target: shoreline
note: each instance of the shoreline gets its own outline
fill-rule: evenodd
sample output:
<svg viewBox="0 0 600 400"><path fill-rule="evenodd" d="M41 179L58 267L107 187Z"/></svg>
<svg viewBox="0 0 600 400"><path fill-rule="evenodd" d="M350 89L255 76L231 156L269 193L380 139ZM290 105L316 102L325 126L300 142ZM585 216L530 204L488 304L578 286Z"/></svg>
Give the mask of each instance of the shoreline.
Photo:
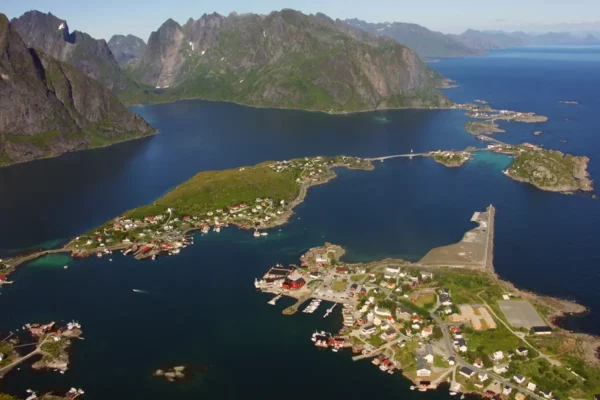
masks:
<svg viewBox="0 0 600 400"><path fill-rule="evenodd" d="M365 159L358 159L368 163L364 166L348 165L340 162L325 166L327 174L322 180L316 181L304 181L301 185L297 195L286 207L286 211L279 215L274 219L260 225L251 226L245 223L239 223L235 221L227 222L225 227L231 225L245 231L262 229L269 230L287 224L294 213L294 209L299 205L303 203L308 193L308 189L311 187L325 184L336 178L335 168L347 168L353 170L371 171L375 168L371 160ZM114 251L124 250L138 244L134 243L116 243L112 245L90 249L78 249L70 247L79 237L70 239L63 247L52 249L46 249L39 251L28 252L21 255L16 255L4 261L4 269L1 271L8 277L19 266L50 254L70 253L69 256L73 258L86 258L98 253L109 254ZM185 236L193 232L202 231L203 227L199 225L185 228L181 231L181 236ZM151 251L144 257L139 258L139 260L164 253L164 250L158 250L157 252ZM145 244L141 242L140 247Z"/></svg>
<svg viewBox="0 0 600 400"><path fill-rule="evenodd" d="M138 103L126 106L129 108L136 107L148 107L163 104L168 104L183 101L191 101L198 100L216 103L223 103L232 104L244 107L256 109L286 110L291 111L300 111L312 113L320 113L339 116L340 115L348 115L381 111L408 110L453 110L458 108L454 107L455 103L445 107L385 107L370 109L347 111L331 111L315 109L306 109L298 107L284 107L266 106L244 103L233 100L219 100L196 97L192 97L190 98L183 98L175 100L171 100L162 102Z"/></svg>
<svg viewBox="0 0 600 400"><path fill-rule="evenodd" d="M63 153L51 155L46 155L42 157L31 159L33 160L20 161L12 162L8 164L0 165L0 168L4 168L26 163L34 162L39 160L43 160L56 158L66 154L91 150L107 148L117 144L120 144L141 139L145 138L149 138L157 135L161 132L155 128L156 132L151 134L125 139L117 141L104 145L85 148L84 149L70 150Z"/></svg>
<svg viewBox="0 0 600 400"><path fill-rule="evenodd" d="M393 287L382 289L374 281L374 277L386 271L390 272L390 265L398 266L400 272L404 271L411 275L418 271L429 271L432 275L428 278L436 288L444 287L444 283L436 284L436 278L444 282L450 277L469 277L477 282L479 277L486 277L490 279L488 283L478 288L470 296L476 295L477 299L466 301L479 303L493 315L494 327L487 326L483 332L489 329L496 330L495 321L500 325L500 332L507 336L497 340L513 340L537 354L516 362L517 367L522 363L535 363L540 356L557 366L572 365L564 358L570 356L561 352L554 353L545 348L541 339L559 340L564 337L575 341L586 349L593 349L600 344L600 337L585 333L574 333L562 327L556 320L562 316L581 315L589 311L585 306L569 300L549 296L518 288L512 282L502 279L492 266L495 210L491 205L488 209L489 214L486 249L483 261L484 269L454 269L443 264L426 266L419 262L410 262L400 259L388 259L357 262L345 262L341 259L345 253L345 248L327 243L322 247L311 248L300 257L303 266L290 269L288 276L277 278L268 271L261 281L255 281L255 285L260 292L278 296L268 303L274 305L277 298L283 295L298 300L295 304L283 310L283 315L293 315L301 305L313 300L304 311L319 307L319 303L314 303L316 299L333 303L340 303L343 307L344 325L338 334L329 334L329 342L315 343L317 347L334 347L334 351L347 347L352 347L353 352L363 354L353 357L353 360L374 357L392 362L389 374L399 370L402 377L411 381L421 391L436 389L444 382L450 383L449 391L468 393L484 396L485 390L498 384L507 385L538 400L543 398L537 393L512 380L510 374L507 378L501 374L492 373L489 366L473 367L467 353L459 353L458 349L452 350L445 325L454 326L452 322L445 322L439 316L439 309L428 311L436 325L441 325L443 339L448 342L445 348L436 341L440 339L433 339L434 346L438 349L436 354L445 351L447 357L454 355L458 363L447 365L442 369L437 365L434 375L415 375L415 370L408 368L415 363L412 357L410 364L405 364L407 359L400 357L398 352L406 344L417 341L419 346L430 341L425 337L413 336L407 331L407 336L397 326L393 318L390 322L381 317L383 324L393 325L396 332L391 339L384 339L370 345L373 336L362 334L373 318L372 311L370 318L362 314L375 305L375 320L380 313L376 310L381 306L380 299L374 302L373 297L369 297L370 305L359 310L365 299L372 294L371 289L376 288L385 294L388 289L391 294ZM552 329L551 336L538 336L531 331L525 333L511 322L510 317L495 303L501 300L498 289L505 299L509 296L515 299L529 302L542 320ZM481 373L488 373L491 379L479 388L472 388L473 380L461 378L457 381L458 369L462 367ZM357 283L361 293L356 292L347 297L343 297L343 293L349 293L347 289L321 290L322 286L334 288L333 282L340 279ZM597 355L579 354L574 358L583 362L586 367L597 368L600 364L600 359ZM306 282L301 288L287 287L281 284L281 278L288 282L296 281L300 275ZM333 261L319 264L319 254L333 255ZM539 376L532 372L528 378L537 383ZM415 289L416 293L430 293L429 289ZM469 230L460 242L469 241ZM326 333L316 333L313 337L313 343L316 334L318 340ZM382 327L381 332L388 332L391 328ZM468 335L467 340L471 340L470 331L466 330ZM403 345L394 347L396 340ZM315 269L319 271L319 275L313 276ZM392 310L392 317L400 318ZM379 365L378 359L374 359L373 364ZM470 361L466 363L461 357L466 357ZM340 267L348 272L340 273ZM325 316L334 309L330 307ZM343 278L346 273L351 279ZM479 220L480 227L485 225ZM470 325L468 321L460 323ZM368 288L363 295L364 287ZM432 248L431 252L440 248ZM432 284L424 284L426 288ZM440 303L439 297L437 301L438 307ZM390 348L392 356L388 356ZM370 281L367 276L373 276ZM485 292L485 298L480 295ZM385 295L383 299L390 299ZM490 346L496 347L497 343ZM539 348L543 348L544 353Z"/></svg>

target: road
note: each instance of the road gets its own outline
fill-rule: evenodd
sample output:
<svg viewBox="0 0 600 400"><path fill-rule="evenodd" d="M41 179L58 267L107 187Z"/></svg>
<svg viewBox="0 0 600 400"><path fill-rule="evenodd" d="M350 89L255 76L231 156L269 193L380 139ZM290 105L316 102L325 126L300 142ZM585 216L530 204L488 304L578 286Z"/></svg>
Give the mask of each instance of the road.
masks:
<svg viewBox="0 0 600 400"><path fill-rule="evenodd" d="M467 362L458 355L452 345L452 338L446 325L438 315L433 312L432 311L431 316L441 328L443 333L445 345L448 354L453 354L459 367L466 367L476 372L481 372L486 373L492 378L499 382L503 385L511 387L515 390L519 391L538 400L545 400L544 398L525 388L517 385L508 379L506 379L492 372L485 369L475 367L471 364Z"/></svg>
<svg viewBox="0 0 600 400"><path fill-rule="evenodd" d="M50 336L46 336L43 341L39 343L35 350L20 358L7 365L0 369L0 378L1 378L14 367L19 364L34 356L40 354L40 355L47 354L40 349L46 341L50 338Z"/></svg>

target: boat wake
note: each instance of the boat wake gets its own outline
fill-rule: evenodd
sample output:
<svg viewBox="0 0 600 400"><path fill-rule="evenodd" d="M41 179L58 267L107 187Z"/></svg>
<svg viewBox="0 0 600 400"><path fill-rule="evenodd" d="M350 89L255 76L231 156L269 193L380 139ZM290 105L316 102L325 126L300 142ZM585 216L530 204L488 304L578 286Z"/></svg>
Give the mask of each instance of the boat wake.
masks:
<svg viewBox="0 0 600 400"><path fill-rule="evenodd" d="M138 293L148 294L150 292L143 290L137 289L133 289L132 288L133 292Z"/></svg>

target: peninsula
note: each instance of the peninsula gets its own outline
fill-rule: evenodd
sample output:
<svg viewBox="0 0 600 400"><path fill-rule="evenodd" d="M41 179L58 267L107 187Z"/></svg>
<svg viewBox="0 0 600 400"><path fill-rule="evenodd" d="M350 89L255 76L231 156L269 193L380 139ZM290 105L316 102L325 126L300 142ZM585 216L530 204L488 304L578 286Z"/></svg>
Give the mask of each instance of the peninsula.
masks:
<svg viewBox="0 0 600 400"><path fill-rule="evenodd" d="M465 234L461 242L430 251L424 258L417 262L393 259L362 263L349 263L342 260L344 248L327 243L323 246L311 249L301 257L300 266L285 267L278 265L270 269L255 285L261 292L276 295L268 304L275 305L280 296L288 296L298 300L294 305L282 311L289 316L300 310L312 314L327 302L324 318L341 308L343 326L338 333L315 332L311 339L316 347L338 352L348 348L355 354L353 361L368 359L382 371L391 374L398 371L413 382L412 389L427 391L447 382L451 395L463 393L542 400L562 398L591 398L600 391L600 360L595 353L600 346L600 338L564 331L554 323L556 317L566 313L582 313L586 308L571 302L542 296L520 290L497 276L492 269L495 207L491 206L484 212L475 212L472 219L479 226Z"/></svg>
<svg viewBox="0 0 600 400"><path fill-rule="evenodd" d="M253 230L254 237L259 238L269 235L262 230L285 224L293 213L293 209L304 201L309 187L326 183L336 176L333 169L337 167L365 170L373 170L373 163L368 159L344 156L328 157L317 157L279 161L267 161L254 166L249 166L220 171L203 171L191 178L151 204L130 210L97 228L74 239L62 248L35 252L0 261L0 284L20 264L48 254L65 252L77 257L110 255L114 250L120 250L126 255L132 253L137 259L154 258L160 254L177 254L194 241L188 234L193 231L200 231L206 235L211 229L217 233L229 226L235 226L247 230Z"/></svg>

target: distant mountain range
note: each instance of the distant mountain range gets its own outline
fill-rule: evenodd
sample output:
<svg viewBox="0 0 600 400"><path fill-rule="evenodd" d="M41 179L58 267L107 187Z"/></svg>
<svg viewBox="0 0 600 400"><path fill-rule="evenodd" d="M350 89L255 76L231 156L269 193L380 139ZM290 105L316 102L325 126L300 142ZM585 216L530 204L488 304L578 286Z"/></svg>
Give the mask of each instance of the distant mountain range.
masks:
<svg viewBox="0 0 600 400"><path fill-rule="evenodd" d="M356 19L346 19L347 24L379 36L387 36L413 49L422 57L427 58L481 55L489 50L499 49L516 46L566 44L574 44L600 41L594 35L588 34L581 36L566 32L538 34L530 34L523 32L510 33L499 31L479 31L470 29L459 35L449 35L432 31L419 25L399 22L387 23L369 23Z"/></svg>
<svg viewBox="0 0 600 400"><path fill-rule="evenodd" d="M480 55L484 53L479 49L475 49L464 44L452 37L439 32L435 32L416 24L398 22L388 23L369 23L356 19L348 19L344 21L350 25L375 35L382 36L387 36L409 47L418 53L422 57L426 58L439 57L450 57Z"/></svg>
<svg viewBox="0 0 600 400"><path fill-rule="evenodd" d="M424 64L414 51L388 38L380 38L351 27L341 21L335 21L322 14L308 15L288 9L266 15L246 14L240 15L233 13L226 17L218 14L203 15L199 20L190 19L182 26L170 18L151 35L146 46L137 60L131 61L124 67L133 79L142 84L160 89L161 94L149 93L148 101L188 98L200 98L231 101L258 106L299 108L326 111L353 111L383 108L443 106L449 104L448 100L433 88L440 76Z"/></svg>
<svg viewBox="0 0 600 400"><path fill-rule="evenodd" d="M4 14L0 14L0 99L0 165L4 165L57 155L65 152L101 146L155 133L154 129L141 118L124 107L110 90L72 65L57 60L47 53L29 48ZM58 23L54 28L55 38L44 36L43 47L57 51L57 43L65 32ZM99 58L89 58L88 73L98 71L96 63ZM72 55L70 47L66 52ZM111 81L114 86L117 81Z"/></svg>

